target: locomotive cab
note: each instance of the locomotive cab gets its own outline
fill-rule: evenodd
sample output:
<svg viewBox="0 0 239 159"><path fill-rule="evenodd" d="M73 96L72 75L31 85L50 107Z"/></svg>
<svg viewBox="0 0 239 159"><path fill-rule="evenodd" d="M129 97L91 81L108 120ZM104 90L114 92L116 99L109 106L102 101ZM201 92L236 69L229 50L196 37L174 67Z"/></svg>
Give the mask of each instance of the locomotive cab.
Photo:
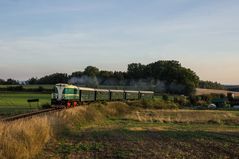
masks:
<svg viewBox="0 0 239 159"><path fill-rule="evenodd" d="M64 100L64 91L67 86L67 84L56 84L54 88L54 90L51 96L51 105L65 105L66 103Z"/></svg>
<svg viewBox="0 0 239 159"><path fill-rule="evenodd" d="M58 105L65 106L70 103L75 102L77 100L79 100L79 92L77 87L72 85L64 84L56 84L55 88L54 86L54 91L51 96L51 104L54 105Z"/></svg>

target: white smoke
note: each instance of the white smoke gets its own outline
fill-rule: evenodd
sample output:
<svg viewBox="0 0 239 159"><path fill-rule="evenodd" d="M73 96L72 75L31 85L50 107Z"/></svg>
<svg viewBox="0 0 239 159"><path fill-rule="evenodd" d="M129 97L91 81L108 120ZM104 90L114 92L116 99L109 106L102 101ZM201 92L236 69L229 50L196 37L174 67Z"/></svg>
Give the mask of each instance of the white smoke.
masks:
<svg viewBox="0 0 239 159"><path fill-rule="evenodd" d="M68 83L76 85L82 85L92 87L97 87L99 84L98 80L94 75L93 77L84 75L80 77L72 77L68 82Z"/></svg>
<svg viewBox="0 0 239 159"><path fill-rule="evenodd" d="M178 84L173 82L169 84L167 84L163 81L152 79L153 78L144 79L132 80L134 79L128 80L119 80L111 78L105 78L97 77L93 76L93 77L85 75L84 75L80 77L72 77L68 82L72 84L77 85L91 87L95 87L95 88L103 86L109 86L109 88L116 89L138 90L149 90L154 91L160 93L164 93L170 91L168 92L178 93L182 92L185 88L185 86L181 84Z"/></svg>

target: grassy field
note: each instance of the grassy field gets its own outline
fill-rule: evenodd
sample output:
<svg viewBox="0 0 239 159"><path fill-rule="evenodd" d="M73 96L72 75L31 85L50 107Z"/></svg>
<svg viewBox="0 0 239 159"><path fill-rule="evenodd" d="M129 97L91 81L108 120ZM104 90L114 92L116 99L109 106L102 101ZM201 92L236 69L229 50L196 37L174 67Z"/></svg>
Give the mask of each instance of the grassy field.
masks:
<svg viewBox="0 0 239 159"><path fill-rule="evenodd" d="M0 123L0 138L2 139L0 143L0 158L36 158L40 159L51 158L147 158L216 158L238 158L239 154L239 111L222 111L216 110L212 111L204 110L165 110L145 109L133 107L121 102L111 102L105 105L97 103L86 106L82 106L72 109L68 109L60 112L47 115L26 120L21 120L10 123Z"/></svg>
<svg viewBox="0 0 239 159"><path fill-rule="evenodd" d="M29 99L39 99L39 106L46 103L50 103L50 95L48 94L30 93L16 93L4 92L0 92L0 116L5 116L17 114L36 109L38 109L38 104L36 103L32 103L30 106L29 103L26 101Z"/></svg>
<svg viewBox="0 0 239 159"><path fill-rule="evenodd" d="M163 110L133 109L122 103L110 103L107 107L96 105L89 108L84 108L76 110L65 110L64 119L67 123L59 135L55 139L50 141L39 156L39 158L191 158L235 158L239 156L239 112L196 110Z"/></svg>

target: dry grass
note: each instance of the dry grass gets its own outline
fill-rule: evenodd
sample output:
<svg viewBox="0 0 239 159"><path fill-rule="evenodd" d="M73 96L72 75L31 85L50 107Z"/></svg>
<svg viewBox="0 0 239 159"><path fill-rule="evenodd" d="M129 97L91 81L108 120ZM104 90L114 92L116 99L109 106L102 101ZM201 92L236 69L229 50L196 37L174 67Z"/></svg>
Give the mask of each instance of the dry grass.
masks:
<svg viewBox="0 0 239 159"><path fill-rule="evenodd" d="M41 152L44 146L49 140L52 137L56 137L63 133L68 129L70 129L73 124L77 122L81 122L81 123L93 121L99 119L99 113L95 111L88 107L77 107L79 108L65 110L60 112L49 115L34 117L30 119L25 119L7 123L0 122L0 159L24 159L35 158L38 153Z"/></svg>
<svg viewBox="0 0 239 159"><path fill-rule="evenodd" d="M106 107L105 105L104 111L105 109L105 113L108 117L109 116L117 117L122 116L126 114L129 114L133 109L129 107L126 103L118 102L110 102Z"/></svg>
<svg viewBox="0 0 239 159"><path fill-rule="evenodd" d="M14 158L21 159L26 159L31 158L40 152L45 144L49 139L51 134L51 130L49 122L47 118L48 117L37 117L27 120L20 120L15 122L7 123L0 123L0 158L5 159L3 158L16 159Z"/></svg>
<svg viewBox="0 0 239 159"><path fill-rule="evenodd" d="M105 117L104 116L100 111L95 108L87 106L80 106L82 107L77 107L73 109L67 109L60 112L55 113L48 117L49 121L50 121L54 136L57 138L60 137L66 133L68 133L68 130L72 130L80 128L84 126L90 125L90 124L103 121Z"/></svg>
<svg viewBox="0 0 239 159"><path fill-rule="evenodd" d="M238 118L234 113L226 111L220 111L200 110L149 110L145 111L145 110L142 111L138 110L131 114L126 116L126 118L139 121L144 121L161 122L165 122L184 123L223 123L228 121L233 122L233 121L239 123Z"/></svg>
<svg viewBox="0 0 239 159"><path fill-rule="evenodd" d="M111 102L106 105L100 104L99 103L88 105L90 106L85 106L77 107L73 109L67 109L63 111L54 114L49 117L50 122L53 128L53 132L55 136L61 136L62 133L66 133L70 128L71 130L78 129L84 127L89 127L93 124L99 124L105 121L106 118L111 117L117 117L130 113L131 111L130 107L126 104L121 102Z"/></svg>

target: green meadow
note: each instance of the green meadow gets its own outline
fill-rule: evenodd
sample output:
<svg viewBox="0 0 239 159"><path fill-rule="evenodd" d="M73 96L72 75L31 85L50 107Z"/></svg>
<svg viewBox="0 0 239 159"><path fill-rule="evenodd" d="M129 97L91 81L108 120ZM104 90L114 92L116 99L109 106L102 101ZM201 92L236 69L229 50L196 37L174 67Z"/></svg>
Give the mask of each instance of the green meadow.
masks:
<svg viewBox="0 0 239 159"><path fill-rule="evenodd" d="M4 116L13 115L30 111L37 109L43 104L50 103L50 98L51 98L50 94L32 93L28 93L4 92L0 92L0 116ZM39 99L39 103L36 102L34 103L29 104L27 101L29 99Z"/></svg>

